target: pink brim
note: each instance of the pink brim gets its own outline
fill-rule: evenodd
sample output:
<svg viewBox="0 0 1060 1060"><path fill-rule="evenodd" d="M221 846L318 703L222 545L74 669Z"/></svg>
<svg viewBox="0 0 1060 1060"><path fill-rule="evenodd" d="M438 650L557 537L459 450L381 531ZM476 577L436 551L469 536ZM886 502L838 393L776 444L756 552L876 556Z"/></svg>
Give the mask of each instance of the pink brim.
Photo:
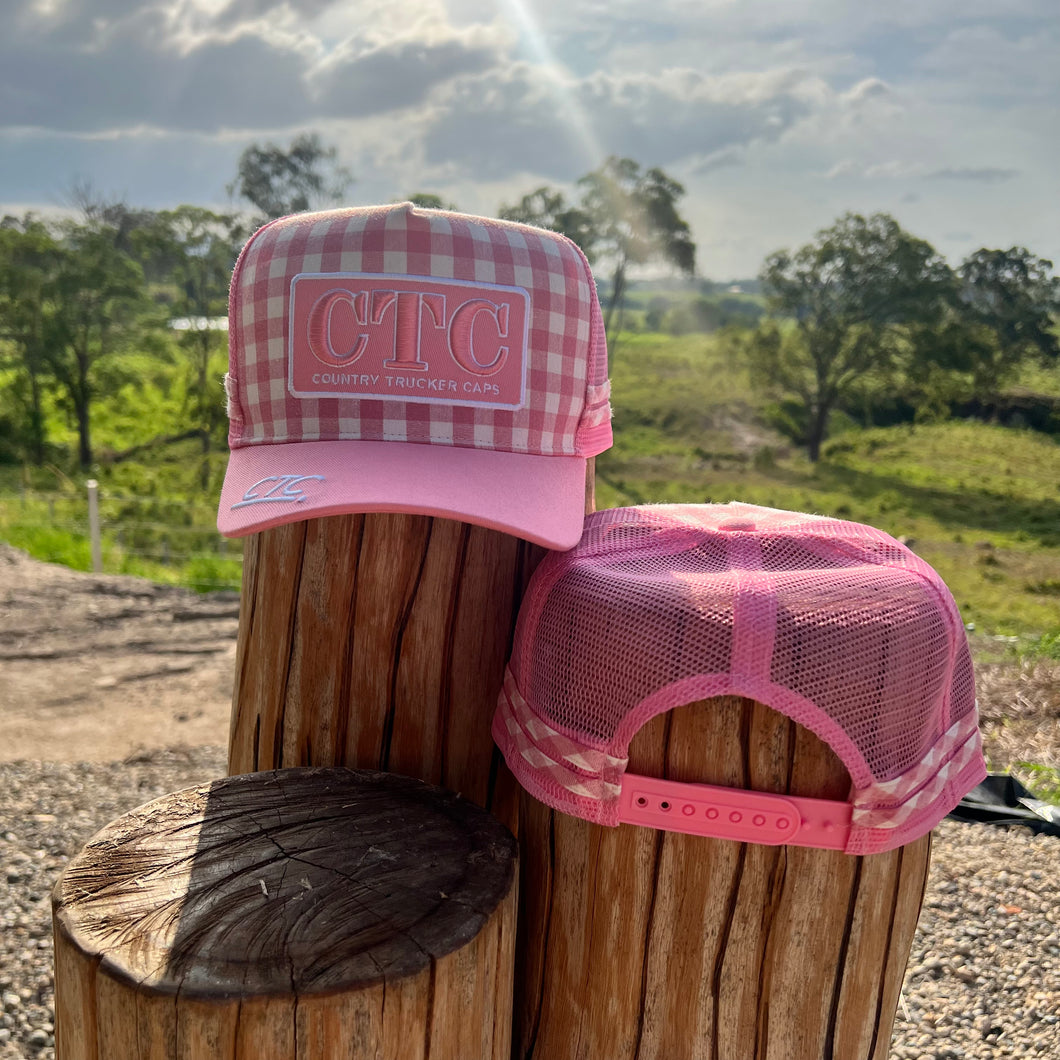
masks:
<svg viewBox="0 0 1060 1060"><path fill-rule="evenodd" d="M423 444L352 440L267 444L237 448L231 454L220 499L217 527L224 536L237 537L292 522L339 514L377 512L421 514L453 519L499 530L558 551L572 548L580 539L583 528L586 462L582 457L554 457Z"/></svg>

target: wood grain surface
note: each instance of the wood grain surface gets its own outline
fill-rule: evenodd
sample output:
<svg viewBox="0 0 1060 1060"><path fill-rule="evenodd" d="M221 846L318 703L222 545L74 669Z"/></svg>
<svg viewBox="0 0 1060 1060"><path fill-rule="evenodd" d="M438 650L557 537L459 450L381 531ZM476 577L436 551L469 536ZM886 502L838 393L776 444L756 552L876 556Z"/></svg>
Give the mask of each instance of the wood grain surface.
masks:
<svg viewBox="0 0 1060 1060"><path fill-rule="evenodd" d="M516 971L516 1057L529 1060L885 1060L900 988L927 879L929 836L891 853L862 857L806 848L755 846L624 825L611 829L564 816L526 798L521 803L522 909ZM631 746L630 771L679 780L837 799L848 797L849 775L830 749L808 731L759 703L721 697L682 707L655 718L637 734Z"/></svg>
<svg viewBox="0 0 1060 1060"><path fill-rule="evenodd" d="M329 517L281 527L251 536L246 543L229 758L229 773L303 765L343 765L404 773L452 789L514 822L514 807L502 811L494 794L499 759L489 734L523 588L544 550L508 535L459 522L422 516L373 514Z"/></svg>
<svg viewBox="0 0 1060 1060"><path fill-rule="evenodd" d="M516 915L515 838L490 815L452 793L401 776L343 769L290 769L236 777L169 795L114 821L94 837L65 870L53 893L56 952L56 1035L59 1060L231 1060L338 1059L503 1060L509 1056L512 958Z"/></svg>

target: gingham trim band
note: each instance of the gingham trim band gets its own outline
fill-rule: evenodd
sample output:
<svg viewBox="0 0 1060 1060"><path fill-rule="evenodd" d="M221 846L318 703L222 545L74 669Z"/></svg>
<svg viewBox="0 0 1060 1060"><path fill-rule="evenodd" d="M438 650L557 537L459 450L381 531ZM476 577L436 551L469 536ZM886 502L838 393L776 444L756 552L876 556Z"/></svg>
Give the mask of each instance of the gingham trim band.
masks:
<svg viewBox="0 0 1060 1060"><path fill-rule="evenodd" d="M618 800L628 760L583 747L540 719L519 692L511 671L507 670L493 725L493 736L514 774L523 786L555 808L607 825L618 824ZM962 794L982 779L981 739L974 712L955 722L916 766L898 777L854 791L852 825L848 854L870 853L899 846L914 829L919 835L933 827L959 802Z"/></svg>

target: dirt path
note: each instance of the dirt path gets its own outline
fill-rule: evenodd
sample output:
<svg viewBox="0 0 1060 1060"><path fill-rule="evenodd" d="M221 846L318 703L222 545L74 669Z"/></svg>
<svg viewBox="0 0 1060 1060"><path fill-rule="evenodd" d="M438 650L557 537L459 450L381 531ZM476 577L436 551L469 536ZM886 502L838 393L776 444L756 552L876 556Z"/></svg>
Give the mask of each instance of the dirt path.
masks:
<svg viewBox="0 0 1060 1060"><path fill-rule="evenodd" d="M164 748L224 746L227 742L238 617L237 593L203 595L126 576L90 575L33 560L24 553L0 542L0 761L39 759L51 761L112 761Z"/></svg>

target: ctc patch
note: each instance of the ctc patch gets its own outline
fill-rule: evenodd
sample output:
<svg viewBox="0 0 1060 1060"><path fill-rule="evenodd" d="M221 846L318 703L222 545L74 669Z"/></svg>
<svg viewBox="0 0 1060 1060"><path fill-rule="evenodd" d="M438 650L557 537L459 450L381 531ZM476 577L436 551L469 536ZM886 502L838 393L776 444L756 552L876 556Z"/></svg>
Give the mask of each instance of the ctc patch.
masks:
<svg viewBox="0 0 1060 1060"><path fill-rule="evenodd" d="M525 403L529 295L521 287L381 274L298 274L291 282L288 387L295 397L345 397L517 409Z"/></svg>

